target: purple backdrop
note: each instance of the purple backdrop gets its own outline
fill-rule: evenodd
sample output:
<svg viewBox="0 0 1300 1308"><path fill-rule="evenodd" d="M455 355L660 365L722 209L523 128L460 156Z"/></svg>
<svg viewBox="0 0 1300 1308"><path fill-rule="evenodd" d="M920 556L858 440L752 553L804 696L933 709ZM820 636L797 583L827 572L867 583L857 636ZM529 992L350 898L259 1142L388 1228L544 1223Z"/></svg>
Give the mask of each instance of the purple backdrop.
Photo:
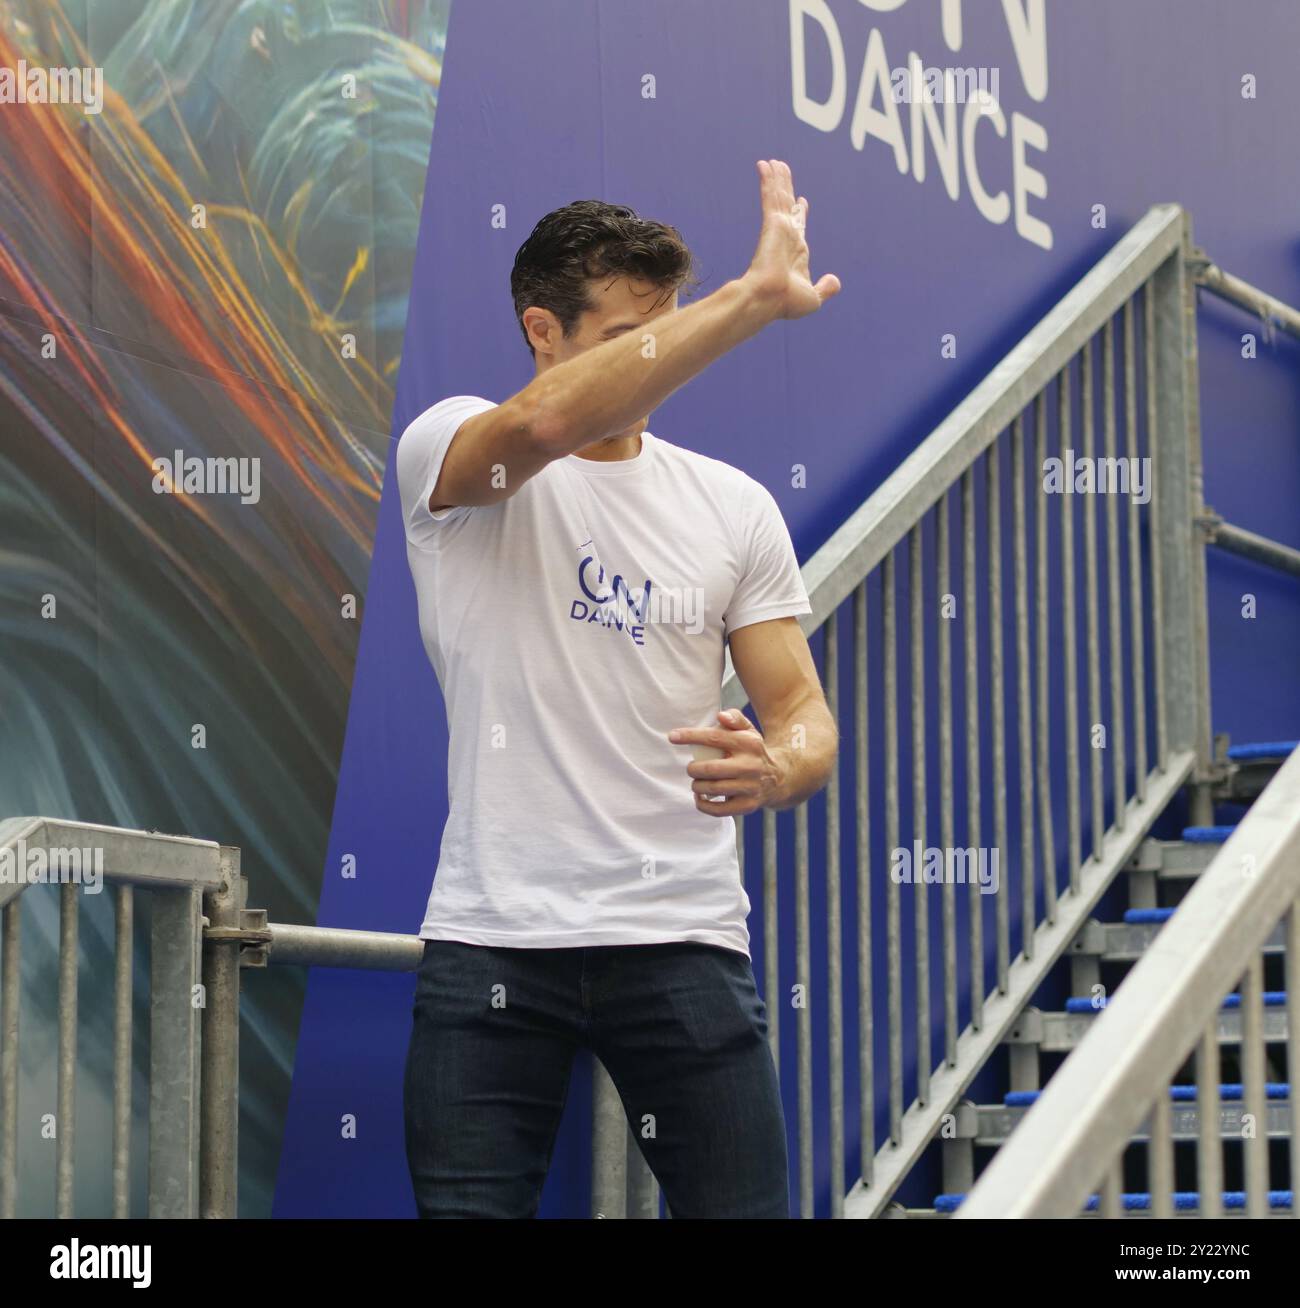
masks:
<svg viewBox="0 0 1300 1308"><path fill-rule="evenodd" d="M453 6L393 430L450 392L504 398L532 375L507 294L512 255L541 213L579 197L605 197L676 224L698 253L708 292L744 268L756 237L756 157L786 157L811 205L813 273L838 272L845 293L815 320L771 328L666 403L651 425L658 434L744 468L773 490L804 560L1026 330L1154 202L1177 200L1192 210L1198 239L1222 265L1294 304L1300 297L1295 203L1300 183L1289 112L1300 11L1199 0L1105 0L1048 8L1045 97L1038 99L1032 30L1023 35L1023 73L1001 5L967 3L961 50L945 44L939 0L911 0L888 13L889 0L805 0L793 7L830 12L845 56L845 108L832 131L800 119L792 106L791 4L784 0L591 1L477 0ZM445 724L437 686L420 644L393 483L384 492L319 923L415 932L421 919L445 811ZM278 1215L412 1215L402 1146L401 1077L413 979L320 971L310 979L275 1207ZM1239 338L1252 324L1233 310L1211 306L1201 316L1206 499L1233 522L1300 546L1296 345L1278 341L1243 361ZM891 70L917 52L924 64L996 67L1007 135L985 121L975 132L975 168L988 194L1026 187L1025 211L1051 230L1051 250L978 211L961 158L954 201L927 146L925 181L900 173L891 146L869 135L856 150L850 126L871 30ZM1211 557L1210 592L1215 725L1242 740L1298 734L1300 590L1247 565ZM590 1091L582 1080L573 1093L543 1209L551 1215L582 1215L587 1199L585 1123ZM804 25L807 94L824 103L834 88L831 43L812 16ZM823 1145L817 1157L818 1194L824 1204L832 1171ZM1239 616L1244 590L1260 596L1258 619ZM790 488L792 463L807 465L807 489ZM955 334L957 358L940 358L940 337ZM356 856L356 879L339 874L346 854ZM1257 97L1242 97L1244 76L1257 78ZM1033 194L1035 170L1046 178L1046 196ZM1096 205L1106 206L1106 228L1093 226ZM902 140L914 147L905 105Z"/></svg>

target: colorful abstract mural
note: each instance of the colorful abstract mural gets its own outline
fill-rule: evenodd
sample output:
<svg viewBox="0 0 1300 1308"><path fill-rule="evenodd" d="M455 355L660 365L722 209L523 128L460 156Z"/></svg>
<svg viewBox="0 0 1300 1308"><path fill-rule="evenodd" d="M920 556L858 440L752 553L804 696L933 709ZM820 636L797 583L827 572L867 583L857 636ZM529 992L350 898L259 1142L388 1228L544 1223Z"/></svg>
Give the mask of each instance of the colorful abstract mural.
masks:
<svg viewBox="0 0 1300 1308"><path fill-rule="evenodd" d="M42 814L188 834L240 846L254 901L277 921L314 922L359 633L451 0L0 0L0 68L48 70L47 90L78 69L103 98L49 104L50 94L0 104L0 815ZM268 1214L304 979L292 969L262 973L246 988L242 1064L241 1213ZM53 1102L57 897L25 895L19 1194L24 1211L51 1211L53 1149L27 1124ZM77 1215L107 1215L107 1155L111 1064L111 988L101 985L113 941L111 895L85 896L79 1049ZM137 963L136 1102L146 1093L148 953ZM134 1212L143 1212L144 1148L132 1179Z"/></svg>

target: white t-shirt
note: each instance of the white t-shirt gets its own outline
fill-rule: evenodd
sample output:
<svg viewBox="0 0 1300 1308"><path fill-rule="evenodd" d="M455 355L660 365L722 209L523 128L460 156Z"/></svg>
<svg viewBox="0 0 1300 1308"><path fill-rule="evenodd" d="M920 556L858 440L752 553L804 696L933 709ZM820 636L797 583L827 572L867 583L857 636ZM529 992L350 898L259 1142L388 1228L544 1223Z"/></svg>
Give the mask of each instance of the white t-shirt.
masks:
<svg viewBox="0 0 1300 1308"><path fill-rule="evenodd" d="M748 953L748 899L739 876L734 821L697 812L687 771L692 749L667 741L673 727L717 726L726 635L745 625L811 611L789 535L772 494L740 470L644 433L636 458L604 462L569 455L553 462L498 505L430 511L427 504L451 440L465 419L496 406L478 397L456 395L415 418L399 440L397 472L422 637L444 694L449 725L449 813L421 937L499 946L541 948L698 941Z"/></svg>

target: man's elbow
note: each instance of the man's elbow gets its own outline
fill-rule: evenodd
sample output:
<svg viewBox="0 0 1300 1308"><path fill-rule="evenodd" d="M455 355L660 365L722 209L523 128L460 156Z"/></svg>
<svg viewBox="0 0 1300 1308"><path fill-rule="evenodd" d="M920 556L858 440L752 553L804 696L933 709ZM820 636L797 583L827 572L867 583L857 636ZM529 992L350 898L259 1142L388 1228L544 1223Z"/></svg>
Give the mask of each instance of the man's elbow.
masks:
<svg viewBox="0 0 1300 1308"><path fill-rule="evenodd" d="M562 457L573 450L572 424L567 417L546 394L544 386L534 384L518 394L511 403L516 407L510 416L514 438L541 459L549 461Z"/></svg>

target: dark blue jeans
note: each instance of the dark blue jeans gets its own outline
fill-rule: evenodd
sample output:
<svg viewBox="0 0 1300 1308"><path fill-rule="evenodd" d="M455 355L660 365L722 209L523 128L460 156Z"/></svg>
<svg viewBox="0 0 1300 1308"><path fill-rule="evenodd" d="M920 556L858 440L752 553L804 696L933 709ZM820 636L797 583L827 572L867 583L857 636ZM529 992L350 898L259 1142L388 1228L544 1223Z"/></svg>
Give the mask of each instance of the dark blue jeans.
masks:
<svg viewBox="0 0 1300 1308"><path fill-rule="evenodd" d="M537 1211L578 1048L587 1047L600 1059L618 1089L632 1130L674 1217L789 1217L786 1135L775 1069L768 1048L766 1010L757 992L749 959L736 951L693 943L553 949L497 948L450 941L426 941L418 978L404 1084L406 1147L418 1210L422 1217L530 1217Z"/></svg>

